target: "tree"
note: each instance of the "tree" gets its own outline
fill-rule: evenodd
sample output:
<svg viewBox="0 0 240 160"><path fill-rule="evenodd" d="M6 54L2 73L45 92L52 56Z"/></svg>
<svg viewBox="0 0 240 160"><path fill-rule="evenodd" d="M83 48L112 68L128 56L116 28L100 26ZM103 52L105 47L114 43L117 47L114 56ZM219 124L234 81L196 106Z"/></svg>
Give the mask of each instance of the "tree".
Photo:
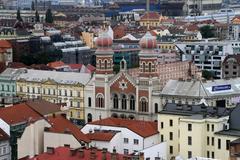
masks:
<svg viewBox="0 0 240 160"><path fill-rule="evenodd" d="M35 20L36 22L40 22L40 19L38 11L36 9L35 16Z"/></svg>
<svg viewBox="0 0 240 160"><path fill-rule="evenodd" d="M46 21L48 23L53 23L53 16L51 10L52 9L47 9L46 14L45 22Z"/></svg>
<svg viewBox="0 0 240 160"><path fill-rule="evenodd" d="M32 1L31 6L31 10L34 11L35 9L35 5L34 1Z"/></svg>
<svg viewBox="0 0 240 160"><path fill-rule="evenodd" d="M203 38L210 38L214 37L214 29L215 31L214 27L213 27L209 25L206 25L200 28L201 35L202 33Z"/></svg>
<svg viewBox="0 0 240 160"><path fill-rule="evenodd" d="M205 70L203 70L202 73L202 77L208 80L212 79L214 76L212 72Z"/></svg>
<svg viewBox="0 0 240 160"><path fill-rule="evenodd" d="M20 9L18 9L17 12L17 20L19 21L23 21L21 16Z"/></svg>

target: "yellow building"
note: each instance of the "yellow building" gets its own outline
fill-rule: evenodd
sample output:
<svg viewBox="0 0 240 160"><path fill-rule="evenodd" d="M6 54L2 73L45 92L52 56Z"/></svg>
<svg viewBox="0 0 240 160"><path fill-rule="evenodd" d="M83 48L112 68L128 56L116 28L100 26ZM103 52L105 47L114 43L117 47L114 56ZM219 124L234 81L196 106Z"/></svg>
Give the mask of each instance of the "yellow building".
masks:
<svg viewBox="0 0 240 160"><path fill-rule="evenodd" d="M146 12L141 18L139 22L141 27L142 26L156 27L160 25L162 20L164 20L168 18L160 15L156 12Z"/></svg>
<svg viewBox="0 0 240 160"><path fill-rule="evenodd" d="M85 122L84 117L84 88L90 79L92 75L85 73L63 72L50 71L32 70L25 70L25 72L18 77L16 82L17 88L17 94L20 98L25 99L29 99L38 98L46 100L55 103L61 103L65 104L69 108L68 117L75 123L80 125Z"/></svg>
<svg viewBox="0 0 240 160"><path fill-rule="evenodd" d="M83 42L85 42L87 46L91 48L95 48L96 47L94 43L94 33L92 32L82 32L82 38Z"/></svg>
<svg viewBox="0 0 240 160"><path fill-rule="evenodd" d="M164 109L159 113L158 120L158 126L162 143L163 142L167 142L167 147L168 159L171 159L173 157L180 156L184 159L192 158L197 157L202 157L225 160L229 159L229 143L236 139L240 136L240 131L232 131L230 126L229 130L229 122L228 124L230 110L225 108L219 108L207 107L203 104L199 105L182 105L170 103L165 105Z"/></svg>

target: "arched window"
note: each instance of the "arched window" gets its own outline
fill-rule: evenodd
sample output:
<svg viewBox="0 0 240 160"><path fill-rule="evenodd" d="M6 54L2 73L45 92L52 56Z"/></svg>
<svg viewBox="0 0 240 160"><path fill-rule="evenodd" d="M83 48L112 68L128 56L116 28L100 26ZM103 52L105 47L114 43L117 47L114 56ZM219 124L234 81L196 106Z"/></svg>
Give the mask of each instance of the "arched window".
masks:
<svg viewBox="0 0 240 160"><path fill-rule="evenodd" d="M158 113L158 104L156 102L154 105L155 109L155 113Z"/></svg>
<svg viewBox="0 0 240 160"><path fill-rule="evenodd" d="M121 101L122 109L125 110L127 109L127 102L126 95L123 94L122 97Z"/></svg>
<svg viewBox="0 0 240 160"><path fill-rule="evenodd" d="M97 98L96 103L96 107L103 108L104 108L104 99L102 95L98 95Z"/></svg>
<svg viewBox="0 0 240 160"><path fill-rule="evenodd" d="M143 64L143 72L145 72L146 68L146 64L144 62Z"/></svg>
<svg viewBox="0 0 240 160"><path fill-rule="evenodd" d="M91 107L91 97L88 97L88 107Z"/></svg>
<svg viewBox="0 0 240 160"><path fill-rule="evenodd" d="M118 109L118 95L116 94L114 94L113 99L113 105L114 109Z"/></svg>
<svg viewBox="0 0 240 160"><path fill-rule="evenodd" d="M101 60L98 61L99 67L100 70L102 67Z"/></svg>
<svg viewBox="0 0 240 160"><path fill-rule="evenodd" d="M90 113L88 113L87 118L88 123L91 122L92 122L92 114Z"/></svg>
<svg viewBox="0 0 240 160"><path fill-rule="evenodd" d="M142 112L148 112L148 104L146 98L141 98L140 102L140 106L139 111Z"/></svg>
<svg viewBox="0 0 240 160"><path fill-rule="evenodd" d="M135 98L132 94L130 97L130 110L135 110Z"/></svg>
<svg viewBox="0 0 240 160"><path fill-rule="evenodd" d="M107 64L108 66L107 61L106 59L104 62L105 69L109 68L108 67Z"/></svg>
<svg viewBox="0 0 240 160"><path fill-rule="evenodd" d="M149 63L149 69L148 67L149 72L152 72L152 63Z"/></svg>

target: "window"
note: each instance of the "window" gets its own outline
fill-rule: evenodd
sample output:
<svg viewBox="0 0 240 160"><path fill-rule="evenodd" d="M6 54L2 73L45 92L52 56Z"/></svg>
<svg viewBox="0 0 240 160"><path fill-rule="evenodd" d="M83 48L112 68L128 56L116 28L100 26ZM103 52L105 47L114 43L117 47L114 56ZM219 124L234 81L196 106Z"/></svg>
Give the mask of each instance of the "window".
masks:
<svg viewBox="0 0 240 160"><path fill-rule="evenodd" d="M70 147L70 144L64 144L64 147Z"/></svg>
<svg viewBox="0 0 240 160"><path fill-rule="evenodd" d="M77 96L80 97L81 97L80 92L77 92Z"/></svg>
<svg viewBox="0 0 240 160"><path fill-rule="evenodd" d="M164 123L162 121L161 123L161 129L165 128L164 127Z"/></svg>
<svg viewBox="0 0 240 160"><path fill-rule="evenodd" d="M12 92L14 92L15 91L15 87L13 85L12 87Z"/></svg>
<svg viewBox="0 0 240 160"><path fill-rule="evenodd" d="M113 101L113 107L114 109L118 109L118 95L116 94L114 94Z"/></svg>
<svg viewBox="0 0 240 160"><path fill-rule="evenodd" d="M27 87L27 93L30 93L30 89L31 88Z"/></svg>
<svg viewBox="0 0 240 160"><path fill-rule="evenodd" d="M192 158L192 152L190 151L188 151L188 158Z"/></svg>
<svg viewBox="0 0 240 160"><path fill-rule="evenodd" d="M3 147L3 154L6 154L6 147Z"/></svg>
<svg viewBox="0 0 240 160"><path fill-rule="evenodd" d="M104 64L105 69L108 69L107 60L106 61L105 59Z"/></svg>
<svg viewBox="0 0 240 160"><path fill-rule="evenodd" d="M173 126L173 120L170 120L169 122L169 126Z"/></svg>
<svg viewBox="0 0 240 160"><path fill-rule="evenodd" d="M164 135L161 134L161 142L165 141L164 140Z"/></svg>
<svg viewBox="0 0 240 160"><path fill-rule="evenodd" d="M192 124L188 124L188 131L192 131Z"/></svg>
<svg viewBox="0 0 240 160"><path fill-rule="evenodd" d="M192 145L192 137L188 136L188 145Z"/></svg>
<svg viewBox="0 0 240 160"><path fill-rule="evenodd" d="M212 146L214 146L214 137L212 137Z"/></svg>
<svg viewBox="0 0 240 160"><path fill-rule="evenodd" d="M38 92L40 95L41 92L41 88L39 86L38 88Z"/></svg>
<svg viewBox="0 0 240 160"><path fill-rule="evenodd" d="M207 124L207 131L209 131L209 124Z"/></svg>
<svg viewBox="0 0 240 160"><path fill-rule="evenodd" d="M148 112L148 106L146 98L141 98L139 111L142 112Z"/></svg>
<svg viewBox="0 0 240 160"><path fill-rule="evenodd" d="M57 94L56 93L55 89L53 89L53 95Z"/></svg>
<svg viewBox="0 0 240 160"><path fill-rule="evenodd" d="M70 107L72 107L73 106L73 102L71 100L70 102Z"/></svg>
<svg viewBox="0 0 240 160"><path fill-rule="evenodd" d="M158 104L156 102L154 106L155 108L155 113L158 113Z"/></svg>
<svg viewBox="0 0 240 160"><path fill-rule="evenodd" d="M124 138L124 143L128 143L128 138Z"/></svg>
<svg viewBox="0 0 240 160"><path fill-rule="evenodd" d="M48 89L48 95L50 95L50 89Z"/></svg>
<svg viewBox="0 0 240 160"><path fill-rule="evenodd" d="M214 152L212 152L212 158L215 158Z"/></svg>
<svg viewBox="0 0 240 160"><path fill-rule="evenodd" d="M146 68L146 64L144 62L143 64L143 72L145 72Z"/></svg>
<svg viewBox="0 0 240 160"><path fill-rule="evenodd" d="M91 97L88 97L88 107L91 107Z"/></svg>
<svg viewBox="0 0 240 160"><path fill-rule="evenodd" d="M35 87L33 87L32 90L33 94L35 94Z"/></svg>
<svg viewBox="0 0 240 160"><path fill-rule="evenodd" d="M172 140L173 140L173 132L170 132L169 135L169 139Z"/></svg>
<svg viewBox="0 0 240 160"><path fill-rule="evenodd" d="M221 139L218 139L218 149L221 149Z"/></svg>
<svg viewBox="0 0 240 160"><path fill-rule="evenodd" d="M72 91L70 89L70 95L72 98Z"/></svg>
<svg viewBox="0 0 240 160"><path fill-rule="evenodd" d="M138 139L134 139L134 143L135 145L139 144L139 140Z"/></svg>
<svg viewBox="0 0 240 160"><path fill-rule="evenodd" d="M123 93L121 102L122 108L122 110L126 110L127 108L127 103L126 94L125 96Z"/></svg>
<svg viewBox="0 0 240 160"><path fill-rule="evenodd" d="M21 93L22 91L23 93L23 89L21 85L19 89ZM2 90L4 90L3 85L2 86Z"/></svg>
<svg viewBox="0 0 240 160"><path fill-rule="evenodd" d="M211 144L210 143L210 139L208 135L207 137L207 145Z"/></svg>
<svg viewBox="0 0 240 160"><path fill-rule="evenodd" d="M77 102L77 108L80 108L80 102Z"/></svg>
<svg viewBox="0 0 240 160"><path fill-rule="evenodd" d="M128 149L124 149L124 153L126 156L129 152L128 151Z"/></svg>
<svg viewBox="0 0 240 160"><path fill-rule="evenodd" d="M211 152L207 151L207 158L210 158L210 153Z"/></svg>
<svg viewBox="0 0 240 160"><path fill-rule="evenodd" d="M4 85L3 84L1 85L2 91L4 91ZM21 86L20 89L21 91Z"/></svg>
<svg viewBox="0 0 240 160"><path fill-rule="evenodd" d="M173 146L170 146L169 149L169 153L172 154L173 154Z"/></svg>
<svg viewBox="0 0 240 160"><path fill-rule="evenodd" d="M214 124L212 124L211 129L212 127L212 132L214 132Z"/></svg>
<svg viewBox="0 0 240 160"><path fill-rule="evenodd" d="M64 90L65 96L67 96L67 90Z"/></svg>
<svg viewBox="0 0 240 160"><path fill-rule="evenodd" d="M77 115L77 117L80 118L80 112L78 110Z"/></svg>
<svg viewBox="0 0 240 160"><path fill-rule="evenodd" d="M130 98L130 110L135 110L135 99L133 95L131 95Z"/></svg>
<svg viewBox="0 0 240 160"><path fill-rule="evenodd" d="M229 150L230 144L230 140L226 140L226 150Z"/></svg>
<svg viewBox="0 0 240 160"><path fill-rule="evenodd" d="M236 75L237 73L238 72L233 72L233 75Z"/></svg>
<svg viewBox="0 0 240 160"><path fill-rule="evenodd" d="M104 108L104 99L102 95L98 95L97 98L96 103L96 107L103 108Z"/></svg>
<svg viewBox="0 0 240 160"><path fill-rule="evenodd" d="M7 85L7 91L10 91L10 87L11 86Z"/></svg>
<svg viewBox="0 0 240 160"><path fill-rule="evenodd" d="M149 70L148 68L149 72L152 72L152 63L149 63Z"/></svg>

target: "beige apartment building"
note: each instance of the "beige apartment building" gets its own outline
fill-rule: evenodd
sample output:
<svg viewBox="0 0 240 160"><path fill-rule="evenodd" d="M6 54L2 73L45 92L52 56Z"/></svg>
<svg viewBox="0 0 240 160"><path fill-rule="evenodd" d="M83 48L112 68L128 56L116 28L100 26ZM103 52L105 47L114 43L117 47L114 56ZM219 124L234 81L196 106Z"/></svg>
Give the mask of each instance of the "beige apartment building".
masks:
<svg viewBox="0 0 240 160"><path fill-rule="evenodd" d="M20 98L25 99L43 99L53 103L58 103L65 104L69 108L68 117L75 123L80 125L84 124L84 87L90 79L92 75L85 73L61 72L54 71L50 71L34 70L26 69L24 73L19 76L16 81L17 89L17 94Z"/></svg>
<svg viewBox="0 0 240 160"><path fill-rule="evenodd" d="M225 160L229 159L229 150L230 142L236 139L240 136L239 131L237 127L233 128L232 126L231 119L233 119L236 127L236 121L238 121L236 114L240 110L237 106L231 113L229 109L225 108L207 107L203 104L197 105L182 105L169 103L164 106L163 110L159 112L158 121L158 126L162 143L163 142L167 142L167 147L168 159L178 156L182 157L184 159L196 157L203 157L216 159ZM228 124L229 116L230 114L230 121Z"/></svg>

